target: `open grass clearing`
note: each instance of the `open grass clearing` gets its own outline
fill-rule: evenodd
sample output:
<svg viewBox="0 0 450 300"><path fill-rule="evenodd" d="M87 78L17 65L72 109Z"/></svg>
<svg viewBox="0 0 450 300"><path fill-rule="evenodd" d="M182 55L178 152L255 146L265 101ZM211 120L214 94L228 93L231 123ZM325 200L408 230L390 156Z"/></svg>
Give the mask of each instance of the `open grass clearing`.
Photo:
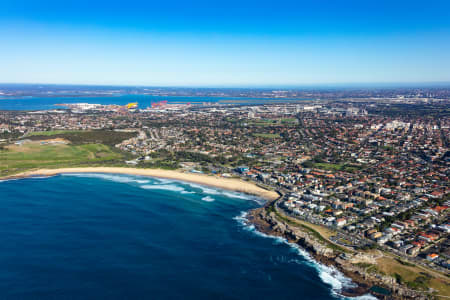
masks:
<svg viewBox="0 0 450 300"><path fill-rule="evenodd" d="M268 133L254 133L253 136L262 138L273 139L281 138L282 137L278 134Z"/></svg>
<svg viewBox="0 0 450 300"><path fill-rule="evenodd" d="M346 164L341 164L323 163L314 163L313 166L315 168L332 171L340 171L353 172L359 169L359 166Z"/></svg>
<svg viewBox="0 0 450 300"><path fill-rule="evenodd" d="M437 290L439 295L450 297L450 282L448 278L443 275L424 268L420 266L416 265L403 264L393 257L388 256L384 256L377 259L376 270L390 276L396 278L412 288L420 290L425 288L425 290L429 287Z"/></svg>
<svg viewBox="0 0 450 300"><path fill-rule="evenodd" d="M26 135L26 137L35 136L50 136L62 134L77 133L82 131L76 130L54 130L52 131L42 131L32 132Z"/></svg>
<svg viewBox="0 0 450 300"><path fill-rule="evenodd" d="M73 145L88 144L102 144L110 146L113 146L120 143L124 140L126 140L136 136L138 132L129 132L106 130L90 130L86 131L56 131L36 132L31 135L27 135L26 139L35 140L44 140L51 136L51 138L59 138L70 141Z"/></svg>
<svg viewBox="0 0 450 300"><path fill-rule="evenodd" d="M0 175L4 176L13 174L32 169L43 168L47 168L66 167L78 165L87 165L95 163L118 162L123 158L122 154L112 149L107 145L99 144L70 145L62 144L42 144L39 142L31 142L20 145L11 145L0 151Z"/></svg>

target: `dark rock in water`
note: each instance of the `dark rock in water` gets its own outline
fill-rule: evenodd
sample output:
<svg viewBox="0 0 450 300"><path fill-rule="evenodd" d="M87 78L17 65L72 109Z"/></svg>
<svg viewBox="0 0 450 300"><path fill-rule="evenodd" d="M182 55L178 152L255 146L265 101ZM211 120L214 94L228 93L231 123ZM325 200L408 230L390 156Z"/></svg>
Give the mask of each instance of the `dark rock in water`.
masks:
<svg viewBox="0 0 450 300"><path fill-rule="evenodd" d="M383 296L390 296L392 293L388 290L382 287L378 286L375 285L370 288L370 291L376 294Z"/></svg>

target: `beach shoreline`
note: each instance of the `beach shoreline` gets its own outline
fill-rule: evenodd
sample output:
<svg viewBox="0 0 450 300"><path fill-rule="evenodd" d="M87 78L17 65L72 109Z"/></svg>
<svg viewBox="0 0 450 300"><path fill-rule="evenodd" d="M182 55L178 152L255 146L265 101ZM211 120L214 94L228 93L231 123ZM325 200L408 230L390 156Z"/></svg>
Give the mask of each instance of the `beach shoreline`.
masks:
<svg viewBox="0 0 450 300"><path fill-rule="evenodd" d="M265 210L268 206L275 203L280 196L277 192L264 189L254 183L235 178L224 178L214 175L210 175L184 172L177 170L147 169L119 167L80 167L76 168L42 169L32 170L10 176L0 177L0 180L9 180L30 178L38 176L54 176L62 174L88 173L95 174L118 174L155 177L193 183L252 195L267 200L265 205L249 211L246 220L247 224L253 225L257 231L272 236L285 238L288 242L296 244L306 251L318 264L333 267L355 283L356 287L345 287L338 293L345 297L357 297L371 294L377 297L384 297L370 289L371 286L380 286L389 290L394 283L387 284L382 280L371 278L370 274L357 270L350 264L343 261L338 254L317 242L313 235L305 231L301 233L286 223L276 219L274 215ZM419 293L396 285L389 299L426 299Z"/></svg>
<svg viewBox="0 0 450 300"><path fill-rule="evenodd" d="M146 176L160 178L171 179L199 184L213 187L252 195L260 197L266 200L273 200L279 197L278 193L267 190L251 182L248 182L241 179L231 178L224 178L217 176L193 173L187 173L175 170L151 169L130 168L120 167L81 167L79 168L41 169L28 171L14 175L0 178L0 180L17 179L26 178L36 176L52 176L71 173L96 173L119 174Z"/></svg>

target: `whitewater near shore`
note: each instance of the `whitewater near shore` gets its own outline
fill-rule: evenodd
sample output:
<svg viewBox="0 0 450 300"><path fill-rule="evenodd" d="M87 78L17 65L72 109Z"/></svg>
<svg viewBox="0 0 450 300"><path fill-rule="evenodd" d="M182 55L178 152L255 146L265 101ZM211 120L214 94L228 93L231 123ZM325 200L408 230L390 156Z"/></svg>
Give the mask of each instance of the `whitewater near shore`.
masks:
<svg viewBox="0 0 450 300"><path fill-rule="evenodd" d="M157 177L161 178L172 179L206 185L218 188L254 195L269 200L273 200L279 197L276 192L267 190L258 186L253 183L239 179L225 178L209 175L193 173L186 173L179 171L156 169L120 168L122 167L86 167L84 168L71 168L49 169L44 169L29 171L12 176L7 178L21 178L33 176L51 176L60 174L75 173L98 173L123 174Z"/></svg>

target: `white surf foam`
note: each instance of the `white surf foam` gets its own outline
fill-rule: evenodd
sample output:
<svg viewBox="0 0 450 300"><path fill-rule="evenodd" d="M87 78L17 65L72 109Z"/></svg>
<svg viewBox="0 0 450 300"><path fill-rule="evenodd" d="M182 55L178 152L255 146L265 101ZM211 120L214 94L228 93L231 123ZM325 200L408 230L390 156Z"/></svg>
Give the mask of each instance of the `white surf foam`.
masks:
<svg viewBox="0 0 450 300"><path fill-rule="evenodd" d="M154 177L155 180L160 183L165 184L169 184L177 182L176 180L165 179L165 178Z"/></svg>
<svg viewBox="0 0 450 300"><path fill-rule="evenodd" d="M342 290L344 288L356 287L356 285L351 279L347 277L334 267L324 265L314 260L308 252L297 244L291 243L282 237L268 235L257 230L253 224L249 224L247 217L248 213L243 211L241 214L233 218L246 230L251 232L256 235L265 238L273 239L274 244L285 244L291 247L292 250L305 259L307 264L313 267L317 270L322 281L331 286L333 295L342 299L376 300L377 298L369 294L356 297L345 297L339 294ZM295 262L299 264L305 264L305 261L296 260Z"/></svg>
<svg viewBox="0 0 450 300"><path fill-rule="evenodd" d="M78 177L93 178L97 178L105 180L112 181L120 183L132 183L145 184L150 182L150 180L137 178L133 176L125 175L113 175L109 174L93 173L70 173L66 174L61 174L64 176L73 176Z"/></svg>
<svg viewBox="0 0 450 300"><path fill-rule="evenodd" d="M265 203L266 201L259 197L242 193L236 192L227 191L223 191L223 195L227 197L233 198L237 198L245 200L251 200L256 202L261 205Z"/></svg>
<svg viewBox="0 0 450 300"><path fill-rule="evenodd" d="M18 178L2 179L1 178L0 183L4 182L13 181L24 179L45 179L53 177L54 176L29 176L31 177Z"/></svg>
<svg viewBox="0 0 450 300"><path fill-rule="evenodd" d="M10 179L4 179L0 180L0 183L5 182L19 180L22 178L12 178Z"/></svg>
<svg viewBox="0 0 450 300"><path fill-rule="evenodd" d="M177 192L183 192L185 191L183 187L175 185L176 184L157 184L153 185L144 185L140 186L141 188L151 190L165 190Z"/></svg>
<svg viewBox="0 0 450 300"><path fill-rule="evenodd" d="M359 300L379 300L376 297L370 294L365 294L367 295L363 295L355 297L349 297L345 298L343 297L344 299Z"/></svg>
<svg viewBox="0 0 450 300"><path fill-rule="evenodd" d="M202 190L200 191L204 194L215 195L220 195L221 193L222 192L216 189L200 185L192 183L185 182L187 183L184 183L188 185L192 188Z"/></svg>
<svg viewBox="0 0 450 300"><path fill-rule="evenodd" d="M187 183L183 182L181 183L189 185L192 188L201 190L201 193L209 195L217 195L232 198L237 198L245 200L251 200L256 202L259 204L264 204L265 200L256 196L249 195L242 193L224 190L205 186L193 183Z"/></svg>
<svg viewBox="0 0 450 300"><path fill-rule="evenodd" d="M214 198L213 198L209 196L205 196L207 197L203 197L202 200L207 202L211 202L215 201Z"/></svg>
<svg viewBox="0 0 450 300"><path fill-rule="evenodd" d="M147 180L136 180L137 183L142 184L148 183L151 181Z"/></svg>
<svg viewBox="0 0 450 300"><path fill-rule="evenodd" d="M140 187L147 189L157 189L175 191L185 194L203 194L211 196L221 196L255 201L259 204L264 204L265 202L262 198L237 192L229 191L193 183L176 180L152 177L149 180L142 177L131 175L96 173L78 173L70 173L62 174L62 176L70 176L90 178L99 178L99 179L112 181L120 183L133 183L141 185ZM187 186L194 190L185 190Z"/></svg>
<svg viewBox="0 0 450 300"><path fill-rule="evenodd" d="M245 211L241 211L240 215L234 217L233 219L237 221L238 221L238 223L244 226L245 225L248 223L247 217L248 213Z"/></svg>
<svg viewBox="0 0 450 300"><path fill-rule="evenodd" d="M182 194L195 194L195 192L191 191L187 191L185 190L180 193Z"/></svg>

